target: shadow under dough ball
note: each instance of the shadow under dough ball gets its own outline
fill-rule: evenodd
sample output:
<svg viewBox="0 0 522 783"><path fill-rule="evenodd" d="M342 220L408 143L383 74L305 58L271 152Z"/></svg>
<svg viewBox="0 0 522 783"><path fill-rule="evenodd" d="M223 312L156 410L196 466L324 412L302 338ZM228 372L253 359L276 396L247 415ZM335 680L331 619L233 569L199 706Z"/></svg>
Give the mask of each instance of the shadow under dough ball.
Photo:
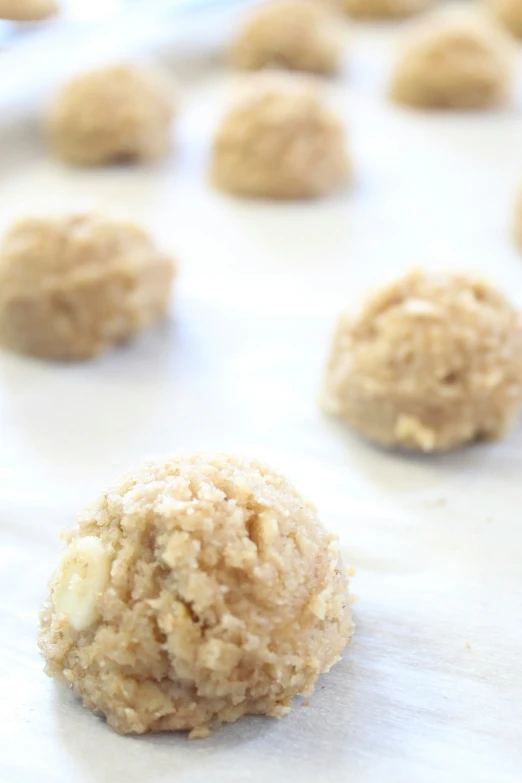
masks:
<svg viewBox="0 0 522 783"><path fill-rule="evenodd" d="M510 78L510 69L503 39L493 27L471 22L440 19L425 25L411 36L411 41L405 45L393 72L389 93L394 101L419 108L461 109L483 109L502 103L506 99Z"/></svg>
<svg viewBox="0 0 522 783"><path fill-rule="evenodd" d="M431 6L433 0L341 0L341 7L351 16L358 19L397 19L412 16L425 10Z"/></svg>
<svg viewBox="0 0 522 783"><path fill-rule="evenodd" d="M96 69L75 77L63 86L50 106L45 118L45 127L51 148L57 156L67 162L82 165L97 165L110 163L154 160L166 156L171 147L171 126L174 113L173 87L160 73L141 66L123 64Z"/></svg>
<svg viewBox="0 0 522 783"><path fill-rule="evenodd" d="M47 662L46 673L69 683L90 710L105 717L112 728L121 733L187 730L204 737L212 726L234 721L246 714L284 715L290 708L294 695L310 693L319 675L332 667L351 638L352 626L346 571L340 559L337 539L326 532L313 509L282 476L259 462L218 454L195 454L150 461L121 477L95 503L79 515L77 527L68 534L66 549L50 584L50 595L43 608L39 644Z"/></svg>
<svg viewBox="0 0 522 783"><path fill-rule="evenodd" d="M88 358L111 346L125 341L160 317L168 306L174 271L173 261L158 250L144 230L133 224L93 215L72 215L58 218L28 218L13 225L0 246L0 345L17 352L48 359L71 360Z"/></svg>
<svg viewBox="0 0 522 783"><path fill-rule="evenodd" d="M466 274L444 274L428 275L416 271L376 292L357 315L345 314L340 318L334 338L325 378L322 403L326 412L340 418L367 438L383 445L428 452L451 449L476 440L499 438L512 426L522 406L522 316L507 301L503 295L481 279Z"/></svg>
<svg viewBox="0 0 522 783"><path fill-rule="evenodd" d="M228 56L231 65L240 69L255 70L271 67L275 68L279 67L320 74L330 74L336 72L340 66L341 40L339 32L339 20L333 11L312 0L281 0L281 2L269 2L261 5L250 12L233 41Z"/></svg>
<svg viewBox="0 0 522 783"><path fill-rule="evenodd" d="M340 189L350 179L351 169L346 149L346 134L340 119L328 108L317 86L304 76L279 74L259 74L250 78L243 91L225 115L217 130L212 151L211 176L215 185L221 189L238 195L282 199L294 199L318 197Z"/></svg>

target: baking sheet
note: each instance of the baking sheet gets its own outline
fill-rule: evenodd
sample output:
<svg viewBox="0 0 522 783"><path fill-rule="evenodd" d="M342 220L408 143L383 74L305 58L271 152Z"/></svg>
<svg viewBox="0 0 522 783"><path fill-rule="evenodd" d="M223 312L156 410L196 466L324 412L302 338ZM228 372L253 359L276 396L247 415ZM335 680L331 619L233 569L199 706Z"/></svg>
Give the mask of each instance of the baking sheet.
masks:
<svg viewBox="0 0 522 783"><path fill-rule="evenodd" d="M0 147L0 226L17 214L95 206L144 221L179 260L179 274L170 319L127 346L85 364L54 365L0 353L0 780L10 783L139 783L222 783L309 781L364 783L519 782L522 777L522 523L522 426L498 444L480 445L441 457L407 457L378 450L320 414L316 402L321 373L336 315L369 288L420 264L432 269L459 267L483 271L522 305L522 259L513 248L508 234L514 196L522 176L520 97L516 95L511 108L482 115L420 115L391 107L383 98L383 82L402 26L354 29L346 73L328 85L330 97L346 119L356 172L354 186L344 194L316 203L282 204L234 200L211 190L205 176L209 137L234 78L210 64L169 61L185 83L175 156L160 166L76 171L48 159L33 120L22 116L4 127ZM356 634L342 661L320 683L308 707L298 705L283 721L249 717L202 741L189 741L184 735L120 738L44 676L35 641L38 609L59 550L58 534L113 476L144 457L182 449L229 449L265 458L279 468L318 505L323 521L340 535L346 562L354 568Z"/></svg>

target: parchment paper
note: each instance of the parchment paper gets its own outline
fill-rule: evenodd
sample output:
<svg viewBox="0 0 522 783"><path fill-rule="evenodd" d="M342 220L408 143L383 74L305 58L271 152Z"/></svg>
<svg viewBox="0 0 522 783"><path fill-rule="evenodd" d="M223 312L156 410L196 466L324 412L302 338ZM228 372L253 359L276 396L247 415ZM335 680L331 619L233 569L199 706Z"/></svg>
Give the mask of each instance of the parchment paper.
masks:
<svg viewBox="0 0 522 783"><path fill-rule="evenodd" d="M346 783L519 782L522 778L522 427L498 444L475 446L444 457L407 457L378 450L322 416L316 403L321 373L336 316L368 289L419 264L433 269L457 267L481 270L522 305L522 260L511 244L509 233L514 198L522 173L522 118L518 95L509 109L483 114L417 114L391 107L382 94L400 28L356 29L345 74L327 89L346 120L357 178L349 192L317 203L277 204L234 200L211 190L206 181L207 144L233 78L212 66L178 68L185 87L174 156L161 166L75 171L49 160L32 118L9 121L0 139L0 221L4 226L15 214L95 206L144 221L179 260L179 274L170 319L125 347L83 365L56 365L0 354L0 779L6 783L166 783L276 783L317 781ZM325 523L340 534L347 564L354 567L356 635L342 662L323 678L308 706L298 706L282 721L254 717L224 728L207 740L188 741L185 736L119 737L44 676L36 645L38 609L59 551L58 533L120 471L148 456L183 449L224 449L260 456L280 468L318 507Z"/></svg>

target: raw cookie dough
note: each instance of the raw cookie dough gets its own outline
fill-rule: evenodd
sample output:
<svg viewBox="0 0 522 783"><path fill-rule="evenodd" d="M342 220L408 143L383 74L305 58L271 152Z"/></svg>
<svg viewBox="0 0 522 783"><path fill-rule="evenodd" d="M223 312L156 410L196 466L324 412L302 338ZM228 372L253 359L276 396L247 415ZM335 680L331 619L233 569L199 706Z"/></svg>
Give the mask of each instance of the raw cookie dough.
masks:
<svg viewBox="0 0 522 783"><path fill-rule="evenodd" d="M522 0L489 0L489 6L498 21L516 37L522 38Z"/></svg>
<svg viewBox="0 0 522 783"><path fill-rule="evenodd" d="M464 274L427 275L417 271L376 292L357 316L343 315L337 326L325 379L323 402L325 411L342 419L366 437L384 445L429 452L450 449L475 440L499 438L511 427L522 405L522 317L507 301L502 294L480 279Z"/></svg>
<svg viewBox="0 0 522 783"><path fill-rule="evenodd" d="M390 95L396 102L421 108L464 109L482 109L501 103L506 97L510 74L509 62L506 56L502 38L494 28L469 21L441 19L419 30L409 45L405 47L395 67L391 82Z"/></svg>
<svg viewBox="0 0 522 783"><path fill-rule="evenodd" d="M408 17L423 11L432 4L432 0L342 0L342 6L347 13L354 18L365 19L391 19Z"/></svg>
<svg viewBox="0 0 522 783"><path fill-rule="evenodd" d="M52 149L57 156L68 162L84 165L96 165L113 162L144 161L161 158L167 154L171 146L171 126L174 110L173 89L159 72L132 65L118 65L97 69L71 79L58 93L45 118L46 130Z"/></svg>
<svg viewBox="0 0 522 783"><path fill-rule="evenodd" d="M522 251L522 190L518 196L515 205L515 211L513 227L514 240L520 251Z"/></svg>
<svg viewBox="0 0 522 783"><path fill-rule="evenodd" d="M58 3L53 0L0 0L0 19L6 19L16 21L37 21L48 18L56 13L58 9Z"/></svg>
<svg viewBox="0 0 522 783"><path fill-rule="evenodd" d="M256 70L268 67L282 67L294 70L323 74L329 74L338 70L341 52L339 30L339 22L334 13L325 6L311 0L282 0L263 4L251 11L244 24L232 44L229 54L230 63L239 69Z"/></svg>
<svg viewBox="0 0 522 783"><path fill-rule="evenodd" d="M229 110L218 128L214 143L211 174L214 184L223 190L240 195L284 199L318 197L340 188L349 180L350 168L346 150L345 132L340 120L324 103L316 85L303 76L280 75L254 75L244 92Z"/></svg>
<svg viewBox="0 0 522 783"><path fill-rule="evenodd" d="M174 270L172 261L159 252L145 232L135 225L92 215L74 215L58 218L29 218L16 223L7 234L0 247L0 345L14 351L49 359L83 359L98 353L111 345L123 342L161 316L167 307Z"/></svg>
<svg viewBox="0 0 522 783"><path fill-rule="evenodd" d="M196 454L150 461L121 477L94 504L79 515L77 528L67 534L67 547L50 584L50 595L42 610L39 644L47 662L46 673L69 683L88 708L105 717L112 728L121 733L186 730L203 737L213 725L234 721L246 714L265 714L278 717L289 711L294 695L311 692L319 675L331 669L353 634L347 580L336 538L326 533L313 506L303 500L290 483L264 464L221 454Z"/></svg>

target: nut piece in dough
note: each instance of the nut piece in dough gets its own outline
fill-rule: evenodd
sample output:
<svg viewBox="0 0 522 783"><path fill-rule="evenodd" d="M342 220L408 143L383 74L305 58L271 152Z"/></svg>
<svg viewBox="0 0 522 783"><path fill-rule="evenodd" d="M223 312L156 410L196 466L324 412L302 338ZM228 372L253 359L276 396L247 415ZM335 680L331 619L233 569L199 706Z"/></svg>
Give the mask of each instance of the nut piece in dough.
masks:
<svg viewBox="0 0 522 783"><path fill-rule="evenodd" d="M52 103L45 119L46 129L52 150L57 156L70 163L84 165L96 165L117 162L154 160L165 156L171 148L171 126L174 110L173 89L159 72L132 65L118 65L93 70L73 78L63 87Z"/></svg>
<svg viewBox="0 0 522 783"><path fill-rule="evenodd" d="M280 716L289 711L294 695L310 693L319 675L332 667L351 638L352 626L346 571L340 558L337 540L324 529L314 510L283 477L262 463L219 454L196 454L150 461L120 478L96 503L79 515L78 526L67 535L66 567L52 580L50 596L43 607L39 642L50 675L67 681L89 709L105 717L112 728L121 733L187 730L200 737L218 723L234 721L247 713ZM70 576L69 562L87 568L79 607Z"/></svg>
<svg viewBox="0 0 522 783"><path fill-rule="evenodd" d="M432 0L341 0L342 7L350 16L360 19L395 19L408 17L421 12L428 8L432 4Z"/></svg>
<svg viewBox="0 0 522 783"><path fill-rule="evenodd" d="M481 279L465 274L427 275L416 271L375 293L357 316L342 315L334 338L324 386L323 405L325 411L342 419L364 436L381 444L426 452L451 449L476 440L499 438L511 427L522 405L522 317L506 300L503 295Z"/></svg>
<svg viewBox="0 0 522 783"><path fill-rule="evenodd" d="M325 6L311 0L280 0L266 3L251 11L232 44L229 54L230 63L239 69L254 70L279 67L320 74L331 74L338 70L341 50L341 40L339 34L339 23L334 13Z"/></svg>
<svg viewBox="0 0 522 783"><path fill-rule="evenodd" d="M442 19L418 31L416 35L404 49L395 67L390 88L390 95L396 102L419 108L462 109L482 109L501 103L507 96L510 74L509 62L502 37L495 28L461 19L449 20Z"/></svg>
<svg viewBox="0 0 522 783"><path fill-rule="evenodd" d="M58 3L54 0L0 0L0 19L6 19L14 21L37 21L42 20L54 15L58 9Z"/></svg>
<svg viewBox="0 0 522 783"><path fill-rule="evenodd" d="M349 180L350 168L346 150L345 131L338 117L327 108L316 85L307 77L284 75L260 75L254 77L221 122L214 141L211 175L216 186L223 190L240 195L281 199L293 199L317 197L341 188Z"/></svg>
<svg viewBox="0 0 522 783"><path fill-rule="evenodd" d="M167 308L174 271L172 260L161 254L143 229L130 223L115 221L95 215L73 215L59 218L27 218L13 225L0 247L0 345L14 351L48 359L82 359L90 357L111 346L125 341L160 317Z"/></svg>

